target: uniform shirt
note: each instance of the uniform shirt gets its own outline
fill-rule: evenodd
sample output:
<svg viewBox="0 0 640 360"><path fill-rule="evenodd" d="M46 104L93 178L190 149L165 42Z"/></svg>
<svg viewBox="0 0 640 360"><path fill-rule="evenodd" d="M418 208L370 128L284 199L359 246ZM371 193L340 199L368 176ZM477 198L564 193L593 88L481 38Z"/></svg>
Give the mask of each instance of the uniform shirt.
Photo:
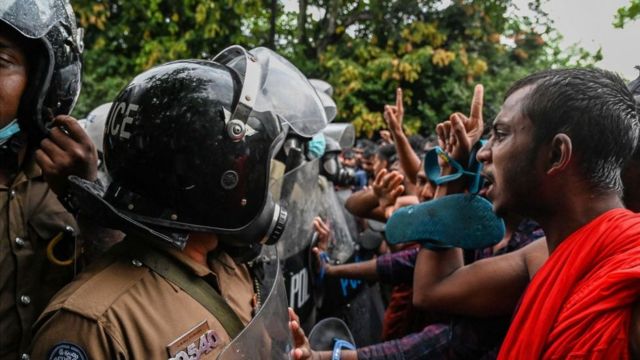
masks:
<svg viewBox="0 0 640 360"><path fill-rule="evenodd" d="M41 171L32 161L14 180L9 186L0 185L0 360L28 359L26 355L21 355L29 344L31 337L31 327L53 295L65 285L71 281L74 273L74 266L56 266L47 259L46 250L49 241L64 230L67 225L77 229L73 216L67 212L41 177Z"/></svg>
<svg viewBox="0 0 640 360"><path fill-rule="evenodd" d="M36 324L36 333L32 345L32 359L74 359L78 360L125 359L214 359L231 339L215 316L183 290L143 265L127 250L128 242L136 240L129 237L109 251L104 257L78 276L76 280L56 295ZM174 257L190 272L202 278L216 288L245 325L250 321L253 308L254 289L252 277L246 266L235 264L231 257L222 251L208 261L208 268L194 261L179 251L169 250L169 254Z"/></svg>

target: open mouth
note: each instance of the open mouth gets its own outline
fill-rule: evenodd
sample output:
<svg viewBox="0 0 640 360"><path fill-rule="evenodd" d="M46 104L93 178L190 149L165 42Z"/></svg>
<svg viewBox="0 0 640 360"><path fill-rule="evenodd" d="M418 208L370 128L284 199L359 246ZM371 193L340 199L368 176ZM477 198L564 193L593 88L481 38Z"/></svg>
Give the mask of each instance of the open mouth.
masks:
<svg viewBox="0 0 640 360"><path fill-rule="evenodd" d="M485 173L481 173L481 175L484 181L483 180L483 185L479 192L479 195L489 198L490 192L493 188L494 182L494 180L491 174Z"/></svg>

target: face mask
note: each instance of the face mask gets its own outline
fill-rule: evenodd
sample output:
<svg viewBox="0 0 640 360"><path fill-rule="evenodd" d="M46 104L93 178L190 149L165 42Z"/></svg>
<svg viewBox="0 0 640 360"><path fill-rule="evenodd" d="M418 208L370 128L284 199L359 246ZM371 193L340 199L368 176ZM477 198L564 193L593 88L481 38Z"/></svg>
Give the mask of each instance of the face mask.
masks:
<svg viewBox="0 0 640 360"><path fill-rule="evenodd" d="M322 133L318 133L309 141L308 146L308 155L313 158L320 158L324 154L326 146L326 141L324 136Z"/></svg>
<svg viewBox="0 0 640 360"><path fill-rule="evenodd" d="M12 136L20 132L20 127L16 118L13 121L0 130L0 145L4 145Z"/></svg>

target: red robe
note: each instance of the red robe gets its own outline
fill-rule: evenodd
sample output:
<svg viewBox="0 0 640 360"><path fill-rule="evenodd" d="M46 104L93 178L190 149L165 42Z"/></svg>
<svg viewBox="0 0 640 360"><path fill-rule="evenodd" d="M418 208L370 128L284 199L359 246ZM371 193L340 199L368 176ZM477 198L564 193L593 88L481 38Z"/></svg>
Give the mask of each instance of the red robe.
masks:
<svg viewBox="0 0 640 360"><path fill-rule="evenodd" d="M613 209L601 215L566 238L555 250L535 275L526 291L500 351L499 359L629 359L629 332L632 306L640 300L640 215L624 209Z"/></svg>

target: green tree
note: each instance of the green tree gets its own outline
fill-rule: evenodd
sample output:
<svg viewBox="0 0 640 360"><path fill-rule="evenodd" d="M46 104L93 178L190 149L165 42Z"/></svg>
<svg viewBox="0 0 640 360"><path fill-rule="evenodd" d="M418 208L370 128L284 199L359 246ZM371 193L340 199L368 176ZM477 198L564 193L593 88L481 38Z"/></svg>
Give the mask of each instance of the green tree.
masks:
<svg viewBox="0 0 640 360"><path fill-rule="evenodd" d="M558 46L560 37L554 29L547 15L540 8L540 0L535 0L529 5L535 15L531 17L516 17L511 0L455 0L446 5L440 0L299 0L296 11L284 11L282 2L274 0L137 0L72 0L81 24L86 30L86 38L84 90L75 113L82 117L92 108L111 99L136 74L156 64L180 58L206 58L227 46L236 43L249 47L265 45L275 48L309 76L327 80L334 86L339 112L337 121L353 123L361 134L371 135L385 126L381 112L384 104L394 100L396 86L405 88L406 118L407 131L426 133L452 112L467 110L474 84L481 81L486 87L485 116L491 120L496 113L503 93L512 81L538 69L571 64L589 65L600 57L576 48L563 52Z"/></svg>
<svg viewBox="0 0 640 360"><path fill-rule="evenodd" d="M335 97L340 108L339 121L352 121L360 133L370 135L385 125L381 112L384 103L392 103L396 86L404 87L407 106L406 123L408 132L427 132L452 112L468 109L474 83L483 82L486 88L486 117L491 120L497 112L503 93L511 82L533 71L549 67L573 64L588 65L599 59L601 54L592 55L579 48L563 51L558 46L560 38L547 16L540 8L540 1L534 1L529 5L534 12L534 17L518 17L513 14L514 6L509 0L473 1L456 0L446 7L439 1L411 0L401 1L308 0L301 1L296 26L298 36L297 41L284 49L310 74L326 79L336 87ZM324 15L318 19L302 15L305 11Z"/></svg>
<svg viewBox="0 0 640 360"><path fill-rule="evenodd" d="M640 0L630 0L629 6L619 8L615 16L614 23L615 28L622 28L629 22L640 18Z"/></svg>
<svg viewBox="0 0 640 360"><path fill-rule="evenodd" d="M268 41L268 12L265 8L262 0L245 0L241 1L225 0L188 0L172 1L150 0L72 0L79 23L86 30L85 41L83 91L74 113L81 117L93 108L110 100L137 74L155 65L180 58L208 58L230 44L239 43L254 46Z"/></svg>

